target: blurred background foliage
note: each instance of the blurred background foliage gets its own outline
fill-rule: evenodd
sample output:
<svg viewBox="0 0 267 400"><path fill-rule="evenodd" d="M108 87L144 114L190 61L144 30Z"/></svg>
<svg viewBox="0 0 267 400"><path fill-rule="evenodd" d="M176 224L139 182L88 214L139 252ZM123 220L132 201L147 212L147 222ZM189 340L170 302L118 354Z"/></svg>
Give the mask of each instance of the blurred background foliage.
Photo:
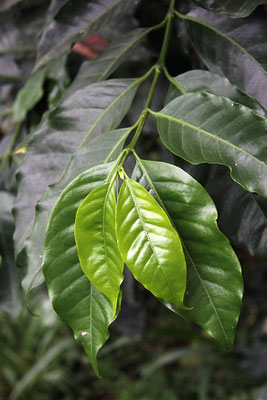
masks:
<svg viewBox="0 0 267 400"><path fill-rule="evenodd" d="M257 226L262 226L262 216L251 207L251 196L244 197L244 191L230 179L225 167L203 165L195 167L179 159L174 163L181 165L205 186L215 201L220 214L219 225L223 232L228 236L236 251L242 265L245 284L245 296L233 352L226 353L197 327L187 323L166 309L136 283L128 271L123 286L122 311L118 319L110 328L111 337L105 347L100 351L99 361L102 380L96 378L82 349L73 339L72 334L58 319L51 307L44 288L35 291L31 296L30 305L31 311L39 316L34 316L26 309L20 287L20 281L23 274L23 261L20 269L16 267L12 238L14 227L14 222L11 210L16 189L15 170L23 158L23 150L33 129L38 125L45 111L57 104L63 93L75 77L82 63L99 55L107 43L132 27L156 25L164 18L169 1L165 0L139 2L134 14L112 24L87 41L76 43L71 54L54 63L37 80L34 99L27 99L29 103L25 110L27 117L16 114L20 126L14 124L12 104L21 101L16 95L30 75L35 63L38 39L46 22L48 2L44 0L5 0L0 2L0 151L2 170L0 180L0 306L0 400L10 399L47 400L53 399L76 400L156 400L267 400L267 309L266 294L267 274L264 243L253 247L252 243L259 243ZM167 59L168 71L174 76L195 68L206 68L191 46L182 22L176 22ZM131 77L140 75L155 62L161 44L163 32L159 30L152 33L114 73L111 77ZM153 121L149 118L138 146L139 156L146 158L174 162L170 153L161 146ZM141 88L131 109L123 123L128 126L134 122L137 114L142 108L149 82L145 82ZM153 104L153 109L160 109L168 87L167 82L161 79ZM65 1L52 1L50 5L50 17ZM187 12L191 6L189 1L179 1L180 11ZM266 6L259 6L254 12L254 17L266 11ZM266 204L260 200L260 207L266 214ZM222 188L226 195L221 198Z"/></svg>

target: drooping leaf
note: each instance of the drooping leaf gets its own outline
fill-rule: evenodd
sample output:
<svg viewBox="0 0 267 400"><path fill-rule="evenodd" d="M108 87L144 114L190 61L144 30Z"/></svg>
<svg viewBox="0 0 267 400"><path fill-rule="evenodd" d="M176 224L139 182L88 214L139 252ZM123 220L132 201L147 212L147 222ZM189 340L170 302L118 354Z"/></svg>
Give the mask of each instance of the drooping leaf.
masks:
<svg viewBox="0 0 267 400"><path fill-rule="evenodd" d="M46 71L44 68L39 70L35 73L27 80L25 85L18 93L14 102L13 109L14 110L13 119L14 122L20 122L24 120L28 111L31 110L34 105L42 98L43 94L43 85L46 75Z"/></svg>
<svg viewBox="0 0 267 400"><path fill-rule="evenodd" d="M89 2L86 0L81 0L78 2L67 2L57 13L54 19L46 28L42 34L38 46L37 63L35 68L38 68L52 59L60 57L64 53L69 51L71 44L80 40L92 33L94 33L102 27L106 25L111 21L128 11L133 4L130 0L107 0L103 2L100 0L94 0Z"/></svg>
<svg viewBox="0 0 267 400"><path fill-rule="evenodd" d="M34 217L35 205L42 195L48 185L57 182L67 165L74 150L79 146L90 136L94 137L101 133L117 127L128 110L138 87L141 82L137 80L121 79L116 79L94 84L79 90L60 105L47 114L41 125L33 134L27 149L26 155L18 171L19 187L15 204L16 228L14 236L16 250L18 254L23 247L25 239L31 234Z"/></svg>
<svg viewBox="0 0 267 400"><path fill-rule="evenodd" d="M235 102L246 106L250 108L255 112L263 116L266 116L266 110L261 106L259 102L240 90L237 86L231 83L227 78L211 72L203 70L192 70L179 75L174 78L182 87L187 93L195 91L204 91L215 95L227 97ZM181 93L174 85L170 85L166 98L165 103L166 104L173 100L175 98L181 95Z"/></svg>
<svg viewBox="0 0 267 400"><path fill-rule="evenodd" d="M97 59L93 60L84 61L77 75L65 94L65 97L67 97L78 89L95 82L103 80L110 76L118 67L121 64L126 60L129 55L146 35L149 30L140 28L131 31L113 42L109 45Z"/></svg>
<svg viewBox="0 0 267 400"><path fill-rule="evenodd" d="M17 268L14 257L14 253L12 237L14 229L14 220L11 213L14 197L12 194L4 191L0 191L0 256L2 259L2 263L0 263L0 308L16 317L21 309L22 298L20 288L21 271Z"/></svg>
<svg viewBox="0 0 267 400"><path fill-rule="evenodd" d="M115 316L120 290L120 286L123 280L123 268L124 264L118 250L115 229L115 222L116 200L114 183L111 187L109 182L104 185L98 187L88 194L79 207L76 215L75 226L75 239L77 246L80 263L85 274L93 285L110 299L113 307L113 313Z"/></svg>
<svg viewBox="0 0 267 400"><path fill-rule="evenodd" d="M182 169L166 163L139 160L138 165L134 170L133 177L149 191L166 210L181 239L187 260L188 272L187 290L185 296L185 303L193 309L184 311L170 305L166 305L187 320L198 324L225 347L229 349L232 345L236 326L240 311L243 287L240 264L226 237L219 231L216 223L217 213L213 202L203 187Z"/></svg>
<svg viewBox="0 0 267 400"><path fill-rule="evenodd" d="M186 308L183 303L186 286L186 265L183 251L179 236L171 224L165 212L147 191L138 183L126 177L124 182L119 192L116 215L116 227L118 246L123 259L137 280L157 297L169 302L171 302L182 308Z"/></svg>
<svg viewBox="0 0 267 400"><path fill-rule="evenodd" d="M189 37L195 49L207 66L210 71L224 75L231 81L247 93L255 98L265 107L267 106L266 96L267 86L265 71L267 63L266 54L266 39L267 31L265 18L261 15L248 17L246 20L229 18L225 16L212 13L203 9L196 9L186 16L186 26Z"/></svg>
<svg viewBox="0 0 267 400"><path fill-rule="evenodd" d="M263 4L267 4L267 0L234 0L236 1L228 0L193 0L196 4L207 9L211 11L219 12L226 15L239 18L241 17L245 17L251 14L257 6Z"/></svg>
<svg viewBox="0 0 267 400"><path fill-rule="evenodd" d="M61 178L56 184L49 186L44 194L38 202L36 208L36 216L33 231L31 235L25 242L25 249L28 261L28 270L22 283L25 292L39 285L43 282L43 276L40 270L45 233L44 228L47 224L50 213L56 201L62 192L71 181L77 176L91 167L107 162L114 161L121 151L125 141L129 133L129 129L119 129L111 132L104 133L91 140L90 138L78 149L74 153L69 164Z"/></svg>
<svg viewBox="0 0 267 400"><path fill-rule="evenodd" d="M199 93L192 93L176 98L158 113L151 112L157 117L157 123L160 136L165 146L175 154L194 164L206 163L227 165L230 169L232 178L248 191L255 192L263 196L267 196L267 167L264 162L266 158L266 119L256 114L246 107L239 105L224 97L201 92Z"/></svg>
<svg viewBox="0 0 267 400"><path fill-rule="evenodd" d="M109 300L92 285L84 274L79 263L74 235L74 230L75 216L80 203L88 194L97 187L104 184L113 166L113 163L91 168L80 175L73 181L68 186L61 195L52 211L47 228L44 250L43 272L53 306L63 322L70 326L74 332L75 338L83 345L93 367L98 375L97 361L96 360L97 353L109 336L108 327L113 319L112 305Z"/></svg>

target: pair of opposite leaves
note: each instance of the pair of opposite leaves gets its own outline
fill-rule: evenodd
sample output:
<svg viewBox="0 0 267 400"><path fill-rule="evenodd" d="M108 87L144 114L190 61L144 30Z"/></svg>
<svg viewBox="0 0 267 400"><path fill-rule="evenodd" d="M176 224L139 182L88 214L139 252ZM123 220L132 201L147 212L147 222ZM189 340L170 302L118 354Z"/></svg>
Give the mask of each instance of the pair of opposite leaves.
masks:
<svg viewBox="0 0 267 400"><path fill-rule="evenodd" d="M77 246L79 259L82 269L87 277L96 288L110 299L113 309L113 314L116 314L117 303L120 291L120 286L123 280L123 269L124 263L128 266L136 279L155 296L167 302L172 303L181 308L187 309L183 303L186 286L186 264L181 242L177 232L173 227L167 215L163 209L142 185L125 176L116 204L115 183L107 183L91 191L80 205L77 212L75 222L75 239Z"/></svg>

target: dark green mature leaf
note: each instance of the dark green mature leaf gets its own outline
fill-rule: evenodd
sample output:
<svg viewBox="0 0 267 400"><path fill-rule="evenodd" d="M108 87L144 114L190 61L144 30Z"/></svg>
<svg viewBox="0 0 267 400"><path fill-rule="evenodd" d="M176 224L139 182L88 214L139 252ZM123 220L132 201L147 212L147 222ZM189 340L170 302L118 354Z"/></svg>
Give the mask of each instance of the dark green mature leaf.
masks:
<svg viewBox="0 0 267 400"><path fill-rule="evenodd" d="M247 250L252 256L267 259L267 219L265 214L259 203L257 198L254 194L246 192L238 185L230 179L226 170L220 166L212 166L205 186L210 193L217 207L219 215L219 227L226 235L235 247ZM262 202L267 206L267 199L262 197Z"/></svg>
<svg viewBox="0 0 267 400"><path fill-rule="evenodd" d="M215 95L227 97L237 103L242 104L250 108L255 112L261 115L266 116L266 112L264 108L260 104L260 103L240 90L237 86L231 83L228 79L224 77L208 71L202 70L192 70L179 75L174 78L182 87L186 92L200 91L204 91ZM169 90L167 94L165 104L169 103L171 101L182 94L174 85L170 85Z"/></svg>
<svg viewBox="0 0 267 400"><path fill-rule="evenodd" d="M183 303L186 286L186 265L183 251L179 236L171 224L165 212L147 191L138 183L126 177L120 191L117 204L116 219L116 227L118 246L123 259L133 274L135 278L157 297L169 302L171 302L182 308L186 308Z"/></svg>
<svg viewBox="0 0 267 400"><path fill-rule="evenodd" d="M89 2L86 0L79 0L79 2L67 2L59 11L56 15L54 20L47 26L42 35L38 46L37 63L35 68L38 68L52 59L59 57L70 49L71 44L80 40L91 33L94 33L114 19L127 12L133 5L132 1L128 0L105 0L105 3L101 0L93 0Z"/></svg>
<svg viewBox="0 0 267 400"><path fill-rule="evenodd" d="M120 290L120 286L123 280L123 268L124 264L118 249L115 228L115 220L116 200L114 183L111 187L109 182L104 185L98 187L88 194L79 207L76 215L75 226L75 239L77 246L78 254L81 266L85 274L93 285L110 299L113 307L113 313L115 316Z"/></svg>
<svg viewBox="0 0 267 400"><path fill-rule="evenodd" d="M66 92L64 96L67 97L78 89L95 82L103 80L110 76L126 59L145 36L150 31L140 28L131 31L113 42L109 45L97 59L93 60L84 61L76 77Z"/></svg>
<svg viewBox="0 0 267 400"><path fill-rule="evenodd" d="M42 98L43 94L43 85L46 75L46 71L44 68L39 70L30 77L27 81L25 85L18 93L13 106L14 113L13 116L13 122L20 122L24 120L28 111Z"/></svg>
<svg viewBox="0 0 267 400"><path fill-rule="evenodd" d="M229 349L232 345L236 326L240 311L242 295L242 278L240 264L226 237L219 231L216 223L217 213L213 202L203 187L183 170L170 164L139 160L138 165L134 170L133 177L145 187L159 202L167 212L181 239L187 260L188 272L188 279L185 297L185 303L193 309L184 311L167 304L167 306L187 320L197 323L224 346Z"/></svg>
<svg viewBox="0 0 267 400"><path fill-rule="evenodd" d="M249 17L244 20L230 18L220 15L201 9L196 9L185 17L187 31L194 47L209 69L213 72L224 75L232 82L236 84L243 90L250 95L254 97L265 107L267 106L266 96L267 88L267 82L264 70L266 69L267 61L266 55L267 53L266 44L267 27L265 19L262 15Z"/></svg>
<svg viewBox="0 0 267 400"><path fill-rule="evenodd" d="M223 14L235 17L245 17L251 14L257 6L263 4L267 4L267 0L234 0L236 1L228 0L193 0L196 4L207 9L211 11L219 12Z"/></svg>
<svg viewBox="0 0 267 400"><path fill-rule="evenodd" d="M20 282L21 272L16 266L14 257L14 253L12 237L14 229L14 220L11 212L14 199L14 196L7 192L0 191L0 258L2 254L2 263L0 263L0 308L16 317L21 309L21 299Z"/></svg>
<svg viewBox="0 0 267 400"><path fill-rule="evenodd" d="M75 151L67 168L58 183L49 186L44 194L37 204L36 209L36 215L35 222L32 234L25 242L25 250L27 254L28 262L28 269L25 277L23 281L23 286L26 292L39 285L43 282L43 276L41 273L40 268L42 261L42 255L45 233L44 228L47 224L50 213L56 201L62 192L71 181L82 172L94 166L114 160L120 153L126 139L129 134L129 129L120 129L102 134L93 139L89 138L79 149Z"/></svg>
<svg viewBox="0 0 267 400"><path fill-rule="evenodd" d="M252 192L256 192L267 197L267 167L264 162L266 158L266 125L266 119L256 114L246 107L239 105L224 97L200 92L189 94L176 98L161 111L157 113L153 113L157 118L158 129L162 140L166 147L175 154L194 164L206 163L227 165L230 169L232 178L247 190Z"/></svg>
<svg viewBox="0 0 267 400"><path fill-rule="evenodd" d="M112 306L109 300L92 285L84 274L79 263L74 235L74 228L75 216L80 203L90 192L99 186L104 184L114 164L112 163L91 168L80 175L64 190L52 211L47 229L44 250L43 271L48 288L49 295L55 310L59 315L63 322L70 326L74 332L75 338L83 345L93 367L98 375L97 361L96 360L97 353L109 336L108 327L113 320Z"/></svg>
<svg viewBox="0 0 267 400"><path fill-rule="evenodd" d="M19 184L18 193L15 205L16 223L16 230L14 236L16 251L20 252L24 246L24 242L31 232L34 217L35 205L42 195L48 185L57 182L67 165L74 150L90 136L94 137L101 133L117 127L128 110L138 87L141 82L139 80L119 79L97 83L79 90L59 106L47 114L41 125L34 133L28 146L26 155L18 171Z"/></svg>

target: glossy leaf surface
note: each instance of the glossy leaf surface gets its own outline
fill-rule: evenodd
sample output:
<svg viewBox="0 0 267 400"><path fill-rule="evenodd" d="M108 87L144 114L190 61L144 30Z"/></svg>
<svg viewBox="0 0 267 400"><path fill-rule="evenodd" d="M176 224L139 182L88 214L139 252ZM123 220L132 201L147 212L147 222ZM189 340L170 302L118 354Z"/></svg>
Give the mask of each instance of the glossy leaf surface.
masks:
<svg viewBox="0 0 267 400"><path fill-rule="evenodd" d="M179 75L174 78L182 87L186 92L200 91L204 91L215 95L227 97L235 102L246 106L250 108L255 112L263 116L266 116L266 110L262 107L260 103L240 90L237 86L231 83L227 78L211 72L203 70L192 70ZM165 103L166 104L173 100L175 98L181 95L181 93L174 85L170 85L166 98Z"/></svg>
<svg viewBox="0 0 267 400"><path fill-rule="evenodd" d="M123 259L133 274L135 278L155 296L164 300L175 304L180 307L184 307L183 300L186 287L186 265L182 246L178 234L172 226L165 212L147 191L138 183L126 177L126 178L120 190L117 204L116 223L118 246Z"/></svg>
<svg viewBox="0 0 267 400"><path fill-rule="evenodd" d="M61 195L52 211L47 229L44 250L44 254L43 271L48 289L49 295L55 310L63 321L71 327L74 332L75 338L83 345L95 371L98 373L96 358L98 350L105 342L109 336L108 327L113 319L112 305L109 300L92 285L84 274L79 263L74 235L74 230L75 216L78 208L82 200L93 190L97 187L104 184L107 177L114 163L91 168L80 175L67 187Z"/></svg>
<svg viewBox="0 0 267 400"><path fill-rule="evenodd" d="M75 226L75 239L77 246L80 263L85 274L93 285L110 299L113 307L113 312L115 316L120 290L120 286L123 280L123 268L124 264L118 250L115 229L115 213L116 207L115 188L108 183L97 188L88 194L79 207L76 215Z"/></svg>
<svg viewBox="0 0 267 400"><path fill-rule="evenodd" d="M142 39L147 31L144 29L140 28L131 31L113 42L103 51L99 57L93 60L84 61L77 75L65 94L65 98L75 91L89 84L103 80L110 76L128 57Z"/></svg>
<svg viewBox="0 0 267 400"><path fill-rule="evenodd" d="M114 19L124 13L132 6L132 2L128 0L107 0L104 2L100 0L94 0L89 2L86 0L79 0L79 2L68 2L58 11L53 20L45 29L39 41L36 68L38 68L52 59L60 57L61 55L70 50L71 44L80 40L92 33L94 33Z"/></svg>
<svg viewBox="0 0 267 400"><path fill-rule="evenodd" d="M230 168L232 178L247 190L267 197L267 167L265 163L266 157L266 129L267 125L266 119L254 113L250 109L233 102L227 98L206 93L191 93L175 99L159 112L154 114L157 118L158 129L162 140L166 147L175 154L194 164L206 163L223 164Z"/></svg>
<svg viewBox="0 0 267 400"><path fill-rule="evenodd" d="M181 239L186 257L188 269L188 275L187 288L185 296L185 304L193 309L186 311L180 310L170 305L166 305L187 320L198 324L225 347L229 349L232 345L236 326L240 311L243 287L240 264L226 237L219 230L216 223L217 213L213 202L203 187L187 173L178 167L169 164L142 160L134 170L133 177L149 191L166 210Z"/></svg>
<svg viewBox="0 0 267 400"><path fill-rule="evenodd" d="M260 15L256 17L253 16L246 18L246 24L243 19L235 19L212 13L203 9L196 9L187 16L186 26L189 37L195 49L207 66L210 71L226 76L230 81L255 98L265 107L267 106L266 96L267 84L265 73L267 63L266 54L266 39L267 31L265 17Z"/></svg>
<svg viewBox="0 0 267 400"><path fill-rule="evenodd" d="M26 291L39 285L43 282L43 274L39 271L42 260L42 253L44 242L45 232L43 227L47 225L50 213L55 203L62 192L71 181L77 176L91 167L111 161L114 161L122 150L125 141L129 133L129 129L120 129L102 134L93 139L89 139L77 150L74 153L69 164L60 180L55 184L49 186L44 194L37 204L36 209L36 215L35 222L32 234L25 242L25 249L28 260L28 268L27 273L23 281L24 290Z"/></svg>
<svg viewBox="0 0 267 400"><path fill-rule="evenodd" d="M196 4L207 9L211 11L217 12L234 17L245 17L251 14L257 6L263 4L267 4L266 0L234 0L236 1L228 0L193 0Z"/></svg>
<svg viewBox="0 0 267 400"><path fill-rule="evenodd" d="M31 234L36 202L40 199L49 184L55 183L60 177L70 160L72 153L89 137L95 137L101 133L116 128L129 109L140 82L126 79L117 79L94 84L79 90L60 105L47 114L39 128L33 134L27 148L27 152L23 162L18 171L19 187L15 207L16 219L15 246L18 253L23 249L25 239Z"/></svg>

